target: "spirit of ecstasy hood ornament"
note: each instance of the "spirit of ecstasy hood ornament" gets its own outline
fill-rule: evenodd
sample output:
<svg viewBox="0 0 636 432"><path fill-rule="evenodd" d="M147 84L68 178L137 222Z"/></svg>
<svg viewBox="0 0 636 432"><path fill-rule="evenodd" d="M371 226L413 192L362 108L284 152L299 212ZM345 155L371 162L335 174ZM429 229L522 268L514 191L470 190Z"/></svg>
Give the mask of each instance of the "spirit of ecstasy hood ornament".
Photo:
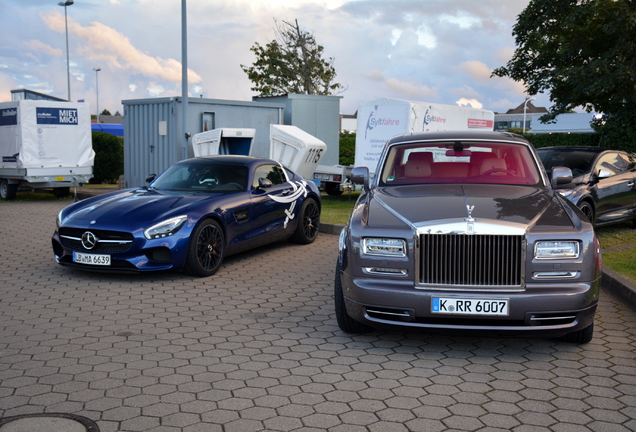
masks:
<svg viewBox="0 0 636 432"><path fill-rule="evenodd" d="M472 211L473 211L475 206L474 205L470 206L471 205L466 205L466 207L468 215L466 219L464 220L467 222L474 222L475 220L472 216Z"/></svg>
<svg viewBox="0 0 636 432"><path fill-rule="evenodd" d="M466 204L467 214L467 218L466 216L465 220L467 223L467 234L474 234L474 224L475 220L472 216L472 212L473 212L475 206L474 205L470 206L471 205Z"/></svg>

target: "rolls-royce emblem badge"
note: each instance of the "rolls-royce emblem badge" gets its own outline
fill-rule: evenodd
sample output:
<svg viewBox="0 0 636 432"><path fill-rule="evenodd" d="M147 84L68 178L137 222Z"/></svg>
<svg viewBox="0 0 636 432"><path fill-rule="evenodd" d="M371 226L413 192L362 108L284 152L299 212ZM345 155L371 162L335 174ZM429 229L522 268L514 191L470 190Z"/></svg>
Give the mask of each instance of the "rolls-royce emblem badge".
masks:
<svg viewBox="0 0 636 432"><path fill-rule="evenodd" d="M87 231L82 235L81 240L81 242L84 248L88 250L89 250L93 249L96 245L98 241L98 239L92 232L88 231Z"/></svg>

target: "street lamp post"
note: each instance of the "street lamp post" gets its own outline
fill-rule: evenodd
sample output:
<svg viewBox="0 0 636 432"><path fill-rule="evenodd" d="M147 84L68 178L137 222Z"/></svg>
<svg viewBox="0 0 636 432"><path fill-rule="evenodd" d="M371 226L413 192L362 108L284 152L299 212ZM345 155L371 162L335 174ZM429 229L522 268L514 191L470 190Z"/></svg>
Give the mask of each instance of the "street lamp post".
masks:
<svg viewBox="0 0 636 432"><path fill-rule="evenodd" d="M526 111L528 102L529 102L536 99L534 97L532 98L527 98L524 103L524 111L523 122L523 126L522 130L525 135L526 127Z"/></svg>
<svg viewBox="0 0 636 432"><path fill-rule="evenodd" d="M101 68L94 68L93 70L95 71L96 75L96 123L99 124L99 99L98 80L98 72L101 71Z"/></svg>
<svg viewBox="0 0 636 432"><path fill-rule="evenodd" d="M65 19L66 41L66 46L67 68L67 77L68 97L68 101L71 101L70 77L70 67L69 52L68 35L67 12L67 7L74 4L74 0L66 0L57 4L64 7Z"/></svg>

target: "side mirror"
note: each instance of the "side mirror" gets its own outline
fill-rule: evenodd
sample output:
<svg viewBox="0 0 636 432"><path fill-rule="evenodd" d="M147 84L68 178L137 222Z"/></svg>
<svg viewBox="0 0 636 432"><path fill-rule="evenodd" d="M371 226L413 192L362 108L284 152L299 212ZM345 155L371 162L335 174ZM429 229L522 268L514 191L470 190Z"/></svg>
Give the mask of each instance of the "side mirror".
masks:
<svg viewBox="0 0 636 432"><path fill-rule="evenodd" d="M363 185L364 190L367 191L369 190L369 171L367 167L354 167L351 172L351 183Z"/></svg>
<svg viewBox="0 0 636 432"><path fill-rule="evenodd" d="M572 182L573 176L571 169L566 167L554 167L552 170L552 179L551 183L553 188L556 189L558 185L567 184Z"/></svg>
<svg viewBox="0 0 636 432"><path fill-rule="evenodd" d="M606 178L611 177L611 172L605 169L600 169L597 176L598 179L602 179Z"/></svg>
<svg viewBox="0 0 636 432"><path fill-rule="evenodd" d="M267 188L272 187L272 183L269 179L265 178L259 178L258 180L259 188L263 189Z"/></svg>
<svg viewBox="0 0 636 432"><path fill-rule="evenodd" d="M151 175L147 176L145 180L147 184L153 181L157 176L156 174L149 174Z"/></svg>

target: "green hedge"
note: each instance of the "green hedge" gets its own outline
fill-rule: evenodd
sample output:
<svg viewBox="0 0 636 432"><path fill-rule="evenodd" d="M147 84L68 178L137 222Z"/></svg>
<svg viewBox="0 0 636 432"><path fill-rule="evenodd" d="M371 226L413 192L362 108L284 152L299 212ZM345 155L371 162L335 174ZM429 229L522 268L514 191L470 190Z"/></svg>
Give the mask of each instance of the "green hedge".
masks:
<svg viewBox="0 0 636 432"><path fill-rule="evenodd" d="M118 182L119 176L124 173L123 138L102 132L92 132L92 137L93 149L95 153L93 177L88 183L95 184L109 183L113 184Z"/></svg>
<svg viewBox="0 0 636 432"><path fill-rule="evenodd" d="M339 164L346 166L353 165L355 161L355 148L356 134L352 132L344 132L340 134L339 147Z"/></svg>
<svg viewBox="0 0 636 432"><path fill-rule="evenodd" d="M516 131L510 131L518 133L523 136L532 143L535 148L555 146L599 146L600 143L598 134L594 133L590 134L570 134L564 133L542 134L532 134L528 133L524 134Z"/></svg>

